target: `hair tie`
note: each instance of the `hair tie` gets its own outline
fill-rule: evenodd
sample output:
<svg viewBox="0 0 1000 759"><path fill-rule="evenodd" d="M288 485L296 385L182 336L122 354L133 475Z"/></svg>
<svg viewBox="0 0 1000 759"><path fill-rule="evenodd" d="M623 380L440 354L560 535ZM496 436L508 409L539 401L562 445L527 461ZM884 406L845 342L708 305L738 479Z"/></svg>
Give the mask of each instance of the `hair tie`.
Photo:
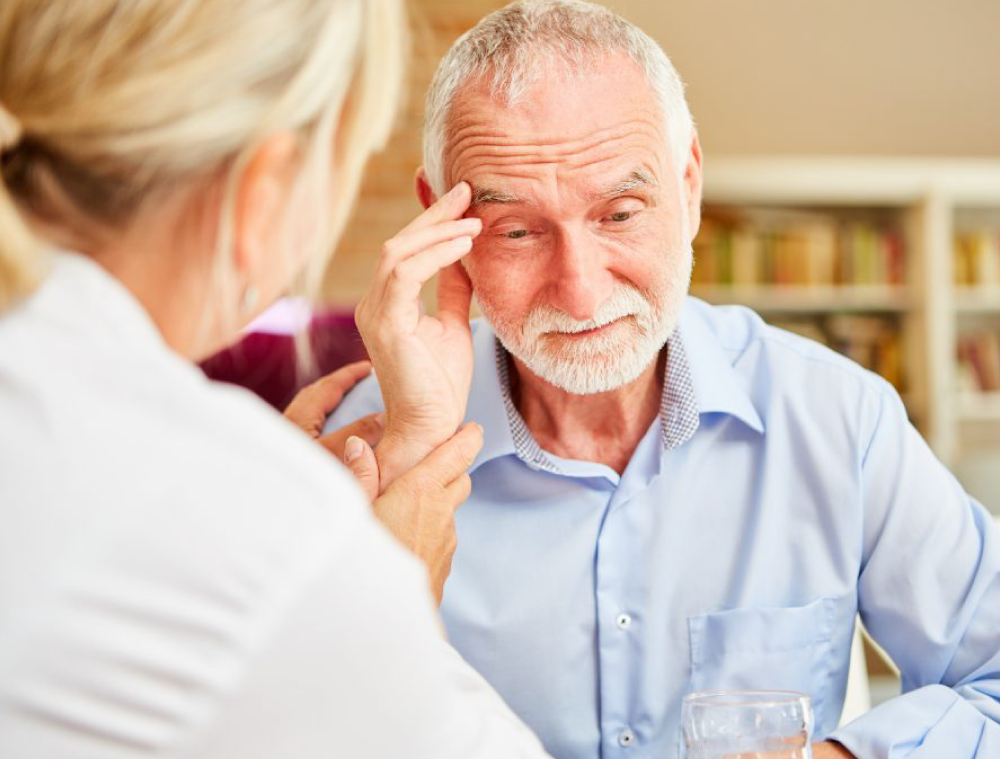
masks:
<svg viewBox="0 0 1000 759"><path fill-rule="evenodd" d="M17 118L0 102L0 151L14 147L20 142L23 132L21 124Z"/></svg>

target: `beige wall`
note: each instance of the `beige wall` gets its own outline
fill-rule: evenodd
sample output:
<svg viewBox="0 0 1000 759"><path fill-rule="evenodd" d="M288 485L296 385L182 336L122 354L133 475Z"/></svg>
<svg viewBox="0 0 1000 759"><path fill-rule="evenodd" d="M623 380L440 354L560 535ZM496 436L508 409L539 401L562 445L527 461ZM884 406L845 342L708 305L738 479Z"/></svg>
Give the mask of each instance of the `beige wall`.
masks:
<svg viewBox="0 0 1000 759"><path fill-rule="evenodd" d="M688 84L689 98L708 152L732 154L1000 155L1000 1L991 0L622 0L612 4L662 42Z"/></svg>
<svg viewBox="0 0 1000 759"><path fill-rule="evenodd" d="M709 161L713 154L1000 155L1000 0L619 0L607 3L639 24L665 46L688 85L688 94ZM332 303L353 304L367 283L379 245L420 211L413 194L413 174L420 162L421 98L438 59L454 39L485 13L505 3L492 0L413 0L414 56L410 74L411 96L389 149L371 164L363 196L331 271L327 292Z"/></svg>

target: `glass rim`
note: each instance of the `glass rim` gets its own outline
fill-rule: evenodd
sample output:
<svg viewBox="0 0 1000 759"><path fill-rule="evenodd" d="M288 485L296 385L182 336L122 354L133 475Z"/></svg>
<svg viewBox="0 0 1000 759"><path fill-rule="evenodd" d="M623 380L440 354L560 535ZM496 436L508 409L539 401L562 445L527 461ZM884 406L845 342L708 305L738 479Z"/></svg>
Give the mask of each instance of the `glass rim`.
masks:
<svg viewBox="0 0 1000 759"><path fill-rule="evenodd" d="M747 690L734 689L726 690L698 691L685 695L682 699L682 704L692 706L709 705L735 707L750 706L769 706L794 703L812 703L809 694L803 692L788 690L751 689Z"/></svg>

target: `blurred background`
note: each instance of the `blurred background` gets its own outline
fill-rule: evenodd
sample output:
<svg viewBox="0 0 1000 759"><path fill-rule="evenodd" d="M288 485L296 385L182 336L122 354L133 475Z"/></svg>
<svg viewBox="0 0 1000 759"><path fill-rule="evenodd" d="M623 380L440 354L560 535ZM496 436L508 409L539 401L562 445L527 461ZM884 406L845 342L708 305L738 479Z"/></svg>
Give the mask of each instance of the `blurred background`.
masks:
<svg viewBox="0 0 1000 759"><path fill-rule="evenodd" d="M995 0L840 0L826 3L797 0L620 0L606 3L641 26L663 45L684 78L706 156L706 219L697 242L693 293L716 303L747 303L771 322L820 340L883 375L900 390L915 425L967 489L995 513L1000 513L1000 86L999 3ZM441 55L462 32L503 3L486 0L411 0L413 60L409 96L390 147L371 165L364 191L326 284L326 299L333 310L348 314L366 287L380 245L420 212L412 188L419 163L423 92ZM870 645L867 656L876 703L899 687ZM425 302L433 310L432 287Z"/></svg>

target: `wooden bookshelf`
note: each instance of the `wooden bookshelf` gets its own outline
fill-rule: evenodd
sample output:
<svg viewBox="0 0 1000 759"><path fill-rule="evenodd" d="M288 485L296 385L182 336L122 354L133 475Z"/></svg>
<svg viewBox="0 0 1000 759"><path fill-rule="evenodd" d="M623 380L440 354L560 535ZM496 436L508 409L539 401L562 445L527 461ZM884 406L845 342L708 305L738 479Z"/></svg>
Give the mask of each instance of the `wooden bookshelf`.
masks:
<svg viewBox="0 0 1000 759"><path fill-rule="evenodd" d="M942 460L953 467L966 455L983 455L987 439L996 439L997 469L1000 473L1000 393L970 392L967 368L959 372L958 349L960 338L972 329L993 330L1000 336L1000 160L797 157L739 157L709 156L705 170L705 216L710 219L714 210L776 208L812 214L817 211L846 219L870 218L897 225L905 237L905 281L895 284L832 284L714 283L696 280L691 292L713 303L743 303L770 320L823 319L840 314L878 317L899 330L906 381L902 395L919 429ZM968 253L963 235L997 229L998 260L994 263L982 253ZM988 507L1000 511L1000 474L996 489L987 496L980 495ZM984 271L990 282L969 282Z"/></svg>

